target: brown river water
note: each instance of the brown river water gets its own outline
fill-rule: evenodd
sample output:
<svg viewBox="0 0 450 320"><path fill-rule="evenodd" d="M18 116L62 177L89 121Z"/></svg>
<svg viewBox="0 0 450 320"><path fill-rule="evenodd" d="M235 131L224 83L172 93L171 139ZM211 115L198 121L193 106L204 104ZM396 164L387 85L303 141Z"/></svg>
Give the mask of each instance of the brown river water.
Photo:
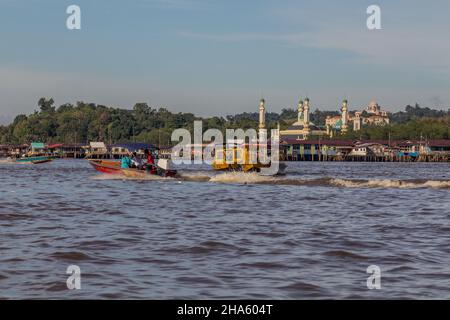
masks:
<svg viewBox="0 0 450 320"><path fill-rule="evenodd" d="M425 299L450 298L450 163L330 163L309 162L287 163L286 175L274 177L240 173L217 174L205 166L180 167L180 178L133 180L96 173L85 160L61 160L39 165L10 164L0 160L0 298L21 299L252 299L392 299L396 298ZM68 290L66 268L75 264L81 269L81 290ZM381 270L381 289L369 290L366 284L369 265L377 265Z"/></svg>

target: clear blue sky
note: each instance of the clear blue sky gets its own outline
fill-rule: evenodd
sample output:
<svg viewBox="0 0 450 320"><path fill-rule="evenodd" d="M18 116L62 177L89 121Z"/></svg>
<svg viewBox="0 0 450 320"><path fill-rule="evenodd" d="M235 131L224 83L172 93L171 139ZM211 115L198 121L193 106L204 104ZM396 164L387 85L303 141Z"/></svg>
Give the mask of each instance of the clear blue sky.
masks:
<svg viewBox="0 0 450 320"><path fill-rule="evenodd" d="M32 113L40 96L54 97L58 104L80 100L130 108L137 102L147 102L153 106L163 106L175 111L193 112L200 115L223 115L246 111L256 111L261 95L266 98L269 111L280 111L283 107L295 106L299 97L309 95L313 108L336 109L344 97L348 97L352 109L364 107L374 98L389 111L403 109L406 104L418 102L426 106L448 108L450 104L450 2L445 0L429 2L413 0L367 1L235 0L70 0L0 0L0 121L20 113ZM379 4L382 10L382 30L370 31L366 28L366 8L371 4ZM66 27L66 7L74 3L81 7L82 30L69 32Z"/></svg>

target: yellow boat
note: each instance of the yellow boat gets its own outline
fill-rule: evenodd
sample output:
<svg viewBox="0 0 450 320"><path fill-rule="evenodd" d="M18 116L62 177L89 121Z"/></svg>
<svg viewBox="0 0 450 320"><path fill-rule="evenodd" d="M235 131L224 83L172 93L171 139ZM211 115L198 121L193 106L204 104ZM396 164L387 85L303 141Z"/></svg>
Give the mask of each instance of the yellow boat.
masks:
<svg viewBox="0 0 450 320"><path fill-rule="evenodd" d="M254 171L259 172L263 168L270 168L270 163L266 164L259 163L257 159L257 155L258 145L253 145L243 144L241 145L236 145L229 147L220 148L216 148L215 157L212 166L214 170L233 171L240 171L249 172Z"/></svg>

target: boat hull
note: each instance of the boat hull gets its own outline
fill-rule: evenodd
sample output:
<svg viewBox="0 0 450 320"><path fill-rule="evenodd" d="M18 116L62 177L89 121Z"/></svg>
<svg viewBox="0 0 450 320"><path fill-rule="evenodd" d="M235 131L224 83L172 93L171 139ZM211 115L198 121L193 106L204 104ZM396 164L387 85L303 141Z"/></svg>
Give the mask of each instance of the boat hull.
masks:
<svg viewBox="0 0 450 320"><path fill-rule="evenodd" d="M41 164L51 162L54 160L52 159L43 159L45 160L40 160L32 161L33 164Z"/></svg>
<svg viewBox="0 0 450 320"><path fill-rule="evenodd" d="M258 173L262 171L262 169L268 169L272 166L271 165L253 164L235 164L213 163L212 166L214 170L219 171L230 171L235 172L233 171L242 172L256 172ZM280 162L278 165L278 169L275 175L280 175L284 174L284 169L285 171L286 166L285 164Z"/></svg>
<svg viewBox="0 0 450 320"><path fill-rule="evenodd" d="M122 170L120 167L120 162L116 161L98 160L88 160L92 167L93 166L95 170L102 173L113 174L122 174Z"/></svg>
<svg viewBox="0 0 450 320"><path fill-rule="evenodd" d="M175 177L178 171L174 170L164 170L159 168L155 171L150 171L134 169L122 169L123 174L128 177L130 178L139 179L144 179L147 177L152 176L171 177Z"/></svg>
<svg viewBox="0 0 450 320"><path fill-rule="evenodd" d="M54 160L54 157L50 156L36 156L34 157L28 157L16 159L15 162L20 163L35 163L35 164L48 162Z"/></svg>
<svg viewBox="0 0 450 320"><path fill-rule="evenodd" d="M174 170L166 170L159 168L155 170L150 170L152 171L133 169L134 168L126 169L122 169L119 161L97 160L90 160L89 163L99 172L110 174L117 174L132 178L145 178L149 176L153 176L156 175L164 177L174 177L178 172Z"/></svg>

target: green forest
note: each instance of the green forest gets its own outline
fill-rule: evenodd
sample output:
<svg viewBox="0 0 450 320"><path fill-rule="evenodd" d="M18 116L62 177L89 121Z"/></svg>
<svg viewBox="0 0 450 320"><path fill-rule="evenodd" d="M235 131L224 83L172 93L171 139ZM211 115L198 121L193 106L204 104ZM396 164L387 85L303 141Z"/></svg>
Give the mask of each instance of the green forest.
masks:
<svg viewBox="0 0 450 320"><path fill-rule="evenodd" d="M222 117L212 117L204 118L198 117L191 113L174 113L164 108L154 108L145 103L136 103L132 109L123 109L90 103L78 102L74 104L67 103L56 107L53 98L41 98L38 102L38 110L29 115L18 115L10 125L0 126L0 144L17 144L38 141L49 143L86 143L90 141L104 141L108 143L127 142L145 142L167 146L171 145L171 135L173 130L177 128L185 128L192 131L194 120L203 120L203 130L214 128L224 130L230 128L258 128L258 113L244 113ZM367 126L356 132L350 131L344 136L334 137L341 139L450 139L450 111L435 110L417 105L406 106L405 110L391 114L391 124L383 126ZM297 111L293 109L284 109L279 113L266 113L266 120L268 128L276 128L279 122L281 128L285 129L297 119ZM340 114L336 111L325 111L315 110L311 115L311 121L320 126L324 126L326 117Z"/></svg>

